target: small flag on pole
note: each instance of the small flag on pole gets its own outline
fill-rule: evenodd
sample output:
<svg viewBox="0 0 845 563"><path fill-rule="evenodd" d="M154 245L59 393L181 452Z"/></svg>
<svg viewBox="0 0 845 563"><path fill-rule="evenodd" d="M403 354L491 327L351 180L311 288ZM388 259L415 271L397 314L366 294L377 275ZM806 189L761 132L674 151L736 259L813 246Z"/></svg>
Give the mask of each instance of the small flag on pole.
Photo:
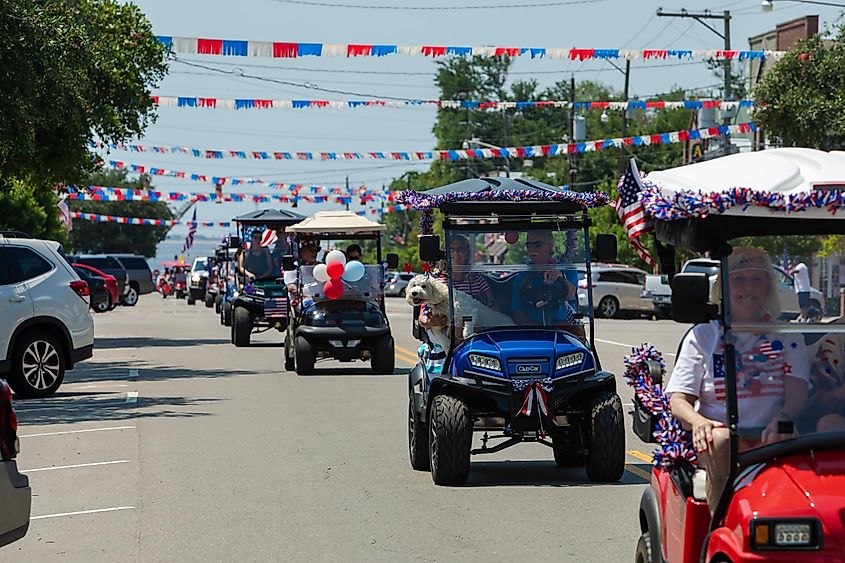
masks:
<svg viewBox="0 0 845 563"><path fill-rule="evenodd" d="M186 238L182 248L182 253L188 252L192 246L197 228L197 223L196 208L194 208L192 218Z"/></svg>
<svg viewBox="0 0 845 563"><path fill-rule="evenodd" d="M628 168L618 183L618 198L615 204L617 214L633 247L639 256L651 267L656 263L638 237L653 230L653 226L651 221L647 216L640 199L640 195L643 189L638 170L634 159L632 157Z"/></svg>

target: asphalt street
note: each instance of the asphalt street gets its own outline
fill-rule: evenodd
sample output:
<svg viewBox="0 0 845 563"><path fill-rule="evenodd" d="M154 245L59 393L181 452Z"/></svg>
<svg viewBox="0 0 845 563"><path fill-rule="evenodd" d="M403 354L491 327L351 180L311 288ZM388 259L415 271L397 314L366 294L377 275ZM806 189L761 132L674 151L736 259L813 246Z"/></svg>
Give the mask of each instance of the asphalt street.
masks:
<svg viewBox="0 0 845 563"><path fill-rule="evenodd" d="M0 550L0 561L515 561L622 561L632 559L638 535L637 508L649 468L650 446L639 441L628 428L628 469L619 484L595 485L587 481L582 469L558 470L547 447L526 443L497 454L474 458L469 483L459 487L436 487L428 474L410 469L407 448L407 369L413 364L417 345L410 335L411 309L400 299L388 300L389 312L397 345L397 369L393 376L372 376L365 364L320 363L317 375L301 377L283 370L283 353L277 331L258 336L254 347L236 349L211 309L149 294L136 306L96 316L95 356L67 374L65 383L52 399L17 401L21 440L20 469L29 476L33 491L33 518L27 537ZM623 358L633 345L648 341L672 356L685 328L670 321L629 319L597 322L597 347L604 367L621 375ZM631 407L631 394L619 375L619 390L627 412Z"/></svg>

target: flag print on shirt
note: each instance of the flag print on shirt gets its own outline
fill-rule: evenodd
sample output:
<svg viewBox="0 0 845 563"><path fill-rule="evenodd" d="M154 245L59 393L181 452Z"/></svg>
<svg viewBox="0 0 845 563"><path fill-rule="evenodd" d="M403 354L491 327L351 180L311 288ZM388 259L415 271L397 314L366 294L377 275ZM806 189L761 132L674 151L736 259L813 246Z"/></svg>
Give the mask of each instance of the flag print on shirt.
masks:
<svg viewBox="0 0 845 563"><path fill-rule="evenodd" d="M739 400L762 397L782 397L784 392L784 376L792 374L792 367L784 359L783 342L777 339L771 340L761 337L750 350L736 350L737 378L737 396ZM713 354L714 378L714 392L717 400L725 401L725 365L723 353Z"/></svg>

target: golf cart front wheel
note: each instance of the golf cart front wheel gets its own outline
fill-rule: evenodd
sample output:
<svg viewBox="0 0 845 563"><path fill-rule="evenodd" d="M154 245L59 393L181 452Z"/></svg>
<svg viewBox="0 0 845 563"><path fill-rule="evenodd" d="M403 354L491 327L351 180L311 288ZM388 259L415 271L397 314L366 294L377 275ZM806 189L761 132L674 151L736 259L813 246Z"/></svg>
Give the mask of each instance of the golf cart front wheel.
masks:
<svg viewBox="0 0 845 563"><path fill-rule="evenodd" d="M232 304L228 301L221 304L221 321L224 326L230 327L232 323Z"/></svg>
<svg viewBox="0 0 845 563"><path fill-rule="evenodd" d="M415 470L420 471L426 471L430 470L430 466L428 432L419 415L415 411L413 393L411 393L409 399L408 423L409 449L409 455L411 467Z"/></svg>
<svg viewBox="0 0 845 563"><path fill-rule="evenodd" d="M316 357L313 347L307 339L301 336L297 336L295 340L295 361L296 373L299 375L308 375L313 374Z"/></svg>
<svg viewBox="0 0 845 563"><path fill-rule="evenodd" d="M380 337L375 343L371 360L371 364L373 371L377 374L392 375L395 368L395 361L394 340L390 334Z"/></svg>
<svg viewBox="0 0 845 563"><path fill-rule="evenodd" d="M429 427L429 450L432 479L436 485L458 485L467 481L469 474L473 424L468 406L460 399L444 395L437 395L432 403Z"/></svg>
<svg viewBox="0 0 845 563"><path fill-rule="evenodd" d="M246 347L250 345L250 338L252 330L252 321L251 316L248 310L242 307L235 307L233 312L232 323L232 336L233 342L236 347Z"/></svg>
<svg viewBox="0 0 845 563"><path fill-rule="evenodd" d="M286 336L284 346L284 364L285 370L291 372L295 372L296 367L295 364L295 357L289 343L289 339Z"/></svg>
<svg viewBox="0 0 845 563"><path fill-rule="evenodd" d="M625 452L625 435L622 405L619 396L614 392L603 392L598 394L593 398L590 409L590 444L585 463L587 477L593 482L608 482L620 480L624 472Z"/></svg>
<svg viewBox="0 0 845 563"><path fill-rule="evenodd" d="M204 300L204 305L205 303L206 308L210 308L214 306L215 302L215 299L213 294L209 294L207 293Z"/></svg>
<svg viewBox="0 0 845 563"><path fill-rule="evenodd" d="M585 463L585 456L581 453L577 451L566 451L558 448L558 446L564 447L565 441L553 438L553 445L556 447L553 449L555 464L560 468L564 468L583 467Z"/></svg>

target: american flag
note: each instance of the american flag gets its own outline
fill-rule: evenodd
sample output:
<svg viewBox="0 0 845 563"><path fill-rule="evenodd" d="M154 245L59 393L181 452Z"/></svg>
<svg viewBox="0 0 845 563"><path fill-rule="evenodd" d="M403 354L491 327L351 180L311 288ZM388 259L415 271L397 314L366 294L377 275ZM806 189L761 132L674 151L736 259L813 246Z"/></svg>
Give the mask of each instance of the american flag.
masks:
<svg viewBox="0 0 845 563"><path fill-rule="evenodd" d="M632 245L639 256L651 266L655 265L653 259L643 244L639 241L639 237L644 234L653 231L653 225L645 214L640 198L643 188L636 165L635 160L631 158L629 166L618 185L618 198L615 205L618 216Z"/></svg>
<svg viewBox="0 0 845 563"><path fill-rule="evenodd" d="M288 316L288 306L287 299L281 298L270 298L265 300L264 305L264 314L265 318L283 318Z"/></svg>
<svg viewBox="0 0 845 563"><path fill-rule="evenodd" d="M269 228L264 230L263 231L260 246L264 247L268 247L275 243L278 239L278 237L275 230ZM247 229L246 233L247 237L246 246L248 250L251 246L250 240L253 232L261 230L261 227L252 227Z"/></svg>
<svg viewBox="0 0 845 563"><path fill-rule="evenodd" d="M196 213L196 208L194 208L192 218L186 238L182 248L182 253L187 252L192 246L197 228Z"/></svg>

